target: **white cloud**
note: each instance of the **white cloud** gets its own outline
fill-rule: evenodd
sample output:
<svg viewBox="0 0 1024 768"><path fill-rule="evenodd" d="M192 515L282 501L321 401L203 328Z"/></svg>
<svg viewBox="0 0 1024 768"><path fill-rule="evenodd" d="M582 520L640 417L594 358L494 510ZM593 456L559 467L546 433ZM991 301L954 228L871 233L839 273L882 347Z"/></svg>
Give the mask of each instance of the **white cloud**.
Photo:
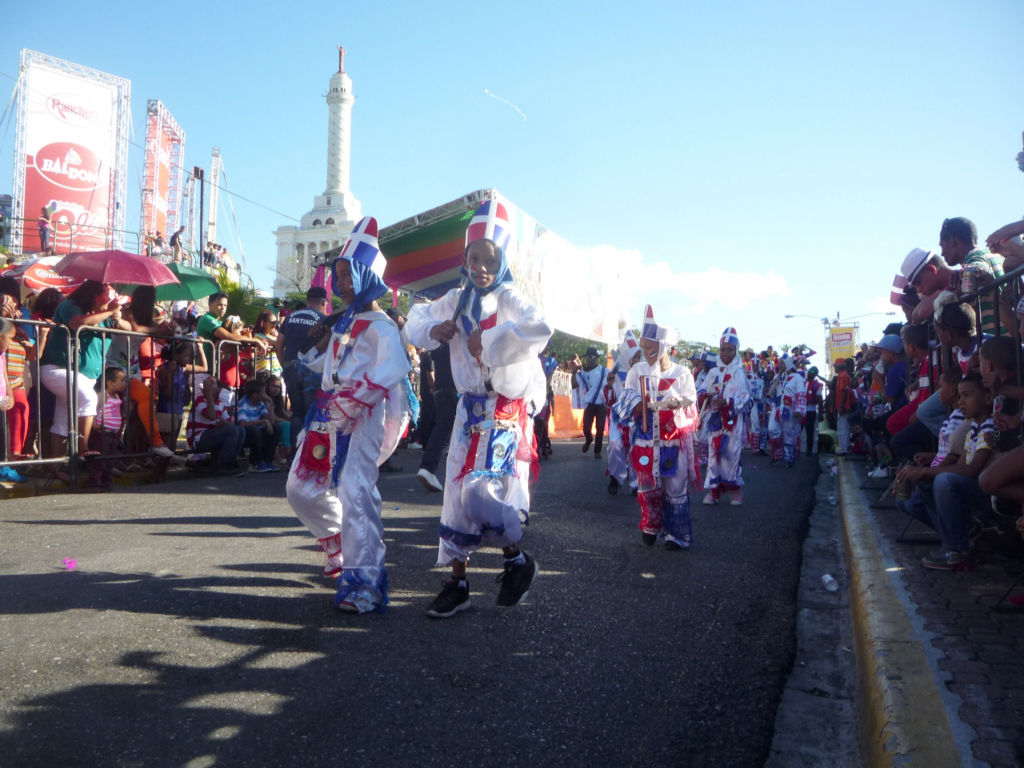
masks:
<svg viewBox="0 0 1024 768"><path fill-rule="evenodd" d="M628 273L626 290L630 298L629 304L644 303L658 304L668 299L676 316L704 315L711 307L719 306L732 310L742 310L773 295L785 296L790 294L785 278L773 272L732 272L716 267L697 272L678 272L662 260L649 265L641 263L639 267Z"/></svg>

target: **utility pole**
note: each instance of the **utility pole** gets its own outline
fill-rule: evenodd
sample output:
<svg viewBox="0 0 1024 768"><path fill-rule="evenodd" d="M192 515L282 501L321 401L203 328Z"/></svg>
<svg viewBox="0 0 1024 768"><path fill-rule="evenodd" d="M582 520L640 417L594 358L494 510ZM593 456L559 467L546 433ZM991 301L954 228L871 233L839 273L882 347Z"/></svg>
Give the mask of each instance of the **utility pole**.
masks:
<svg viewBox="0 0 1024 768"><path fill-rule="evenodd" d="M198 245L200 264L200 268L204 267L204 255L205 251L204 244L204 227L203 223L204 205L204 190L203 186L204 172L202 168L194 165L193 172L193 178L198 182L200 195L199 210L199 241Z"/></svg>

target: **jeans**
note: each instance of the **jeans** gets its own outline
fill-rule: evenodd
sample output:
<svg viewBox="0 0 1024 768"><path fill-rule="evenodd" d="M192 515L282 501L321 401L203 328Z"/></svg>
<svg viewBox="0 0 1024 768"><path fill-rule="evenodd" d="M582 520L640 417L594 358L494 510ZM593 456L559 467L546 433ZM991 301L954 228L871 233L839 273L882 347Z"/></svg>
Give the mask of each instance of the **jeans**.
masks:
<svg viewBox="0 0 1024 768"><path fill-rule="evenodd" d="M433 396L434 406L434 423L428 440L424 447L420 468L425 469L435 475L443 452L450 440L454 423L458 401L458 394L455 390L445 389L434 390Z"/></svg>
<svg viewBox="0 0 1024 768"><path fill-rule="evenodd" d="M839 445L838 452L844 454L849 452L851 439L849 418L851 414L839 414L837 420L837 433Z"/></svg>
<svg viewBox="0 0 1024 768"><path fill-rule="evenodd" d="M249 457L250 467L254 467L271 462L273 458L276 441L274 432L268 432L264 425L250 425L241 427L244 431L244 447L249 448Z"/></svg>
<svg viewBox="0 0 1024 768"><path fill-rule="evenodd" d="M811 455L816 454L815 437L817 433L818 421L817 413L816 409L808 409L806 413L806 419L804 424L806 440L806 454Z"/></svg>
<svg viewBox="0 0 1024 768"><path fill-rule="evenodd" d="M897 463L911 460L916 452L927 451L933 449L934 439L929 429L923 422L917 421L895 434L890 441L890 446Z"/></svg>
<svg viewBox="0 0 1024 768"><path fill-rule="evenodd" d="M297 362L293 362L283 367L282 376L291 404L292 415L291 422L291 450L294 451L298 436L304 427L308 409L313 405L321 379L320 374L313 373Z"/></svg>
<svg viewBox="0 0 1024 768"><path fill-rule="evenodd" d="M584 410L582 425L584 437L588 444L591 440L591 433L593 424L595 434L593 438L595 447L595 453L600 454L602 446L605 427L606 413L606 406L602 404L589 404Z"/></svg>
<svg viewBox="0 0 1024 768"><path fill-rule="evenodd" d="M217 467L223 469L235 466L239 455L241 454L245 439L245 432L243 428L233 424L226 423L209 428L200 435L194 446L197 452L208 452L212 454Z"/></svg>
<svg viewBox="0 0 1024 768"><path fill-rule="evenodd" d="M981 491L977 478L960 475L952 472L943 472L937 476L931 486L921 483L918 487L918 492L928 509L933 526L940 534L944 549L965 552L969 547L968 532L972 511L983 507L990 499Z"/></svg>

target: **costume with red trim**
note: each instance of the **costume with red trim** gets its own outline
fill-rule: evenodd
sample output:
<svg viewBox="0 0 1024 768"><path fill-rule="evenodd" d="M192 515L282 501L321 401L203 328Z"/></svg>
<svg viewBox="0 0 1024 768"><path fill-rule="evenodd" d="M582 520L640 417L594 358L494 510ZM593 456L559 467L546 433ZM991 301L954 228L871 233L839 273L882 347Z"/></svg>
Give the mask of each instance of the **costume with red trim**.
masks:
<svg viewBox="0 0 1024 768"><path fill-rule="evenodd" d="M659 358L653 365L643 360L632 367L627 375L623 391L615 406L619 420L631 425L631 443L630 458L638 479L638 499L641 510L640 531L651 537L664 532L665 540L687 549L693 542L688 485L699 480L693 443L693 434L696 422L696 389L692 373L687 367L674 362L662 371L660 361L673 342L671 331L655 322L652 309L647 306L642 336L659 343Z"/></svg>
<svg viewBox="0 0 1024 768"><path fill-rule="evenodd" d="M460 331L449 341L452 376L460 397L448 453L439 535L438 565L450 564L453 559L465 562L480 546L508 547L521 541L530 506L530 478L538 471L532 417L546 405L546 379L539 358L553 332L530 301L513 287L506 254L512 243L502 205L494 201L484 201L467 230L467 245L482 237L494 243L501 262L492 285L483 290L468 282L432 303L412 306L405 329L411 344L433 351L443 343L431 337L431 329L453 318ZM470 352L466 340L479 329L482 349L479 359Z"/></svg>
<svg viewBox="0 0 1024 768"><path fill-rule="evenodd" d="M720 360L704 379L698 393L701 415L698 437L707 445L708 457L705 486L711 497L705 503L718 500L723 492L737 491L743 486L741 456L746 441L747 420L752 401L746 373L740 356L737 352L729 363L725 364ZM722 336L721 344L730 343L736 350L740 346L735 330L729 327ZM717 406L713 403L720 397L725 403Z"/></svg>
<svg viewBox="0 0 1024 768"><path fill-rule="evenodd" d="M806 415L807 391L803 372L796 369L794 359L787 355L782 358L783 373L777 375L776 380L781 380L782 384L776 390L780 393L777 402L773 409L769 426L769 442L772 462L783 458L787 467L792 466L798 455L800 437Z"/></svg>
<svg viewBox="0 0 1024 768"><path fill-rule="evenodd" d="M405 384L410 367L395 323L382 311L363 309L387 290L380 278L383 268L376 245L376 222L368 217L358 224L340 257L349 260L357 299L336 323L326 349L319 353L315 347L300 355L300 360L310 371L321 374L320 390L298 441L296 455L286 485L288 501L299 518L317 538L329 561L324 574L338 575L339 590L334 600L340 608L361 613L382 609L388 601L380 494L377 489L378 467L391 455L405 426L409 404ZM366 227L372 222L372 238Z"/></svg>
<svg viewBox="0 0 1024 768"><path fill-rule="evenodd" d="M621 485L629 485L632 489L637 487L636 473L629 458L631 445L630 434L630 423L621 419L616 411L615 406L623 391L628 373L640 351L639 345L632 330L627 330L611 374L611 383L604 386L604 398L609 417L609 437L607 449L607 473Z"/></svg>

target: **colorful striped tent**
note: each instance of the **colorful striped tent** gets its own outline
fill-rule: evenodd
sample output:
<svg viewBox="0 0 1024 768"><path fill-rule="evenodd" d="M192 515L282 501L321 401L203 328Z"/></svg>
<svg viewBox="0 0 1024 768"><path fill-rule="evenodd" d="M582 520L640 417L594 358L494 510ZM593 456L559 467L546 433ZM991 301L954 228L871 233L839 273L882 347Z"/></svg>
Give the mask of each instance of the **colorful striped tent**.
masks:
<svg viewBox="0 0 1024 768"><path fill-rule="evenodd" d="M496 195L495 190L478 190L446 204L381 229L379 237L380 246L388 261L384 279L389 287L435 299L459 284L464 250L466 228L480 202Z"/></svg>

